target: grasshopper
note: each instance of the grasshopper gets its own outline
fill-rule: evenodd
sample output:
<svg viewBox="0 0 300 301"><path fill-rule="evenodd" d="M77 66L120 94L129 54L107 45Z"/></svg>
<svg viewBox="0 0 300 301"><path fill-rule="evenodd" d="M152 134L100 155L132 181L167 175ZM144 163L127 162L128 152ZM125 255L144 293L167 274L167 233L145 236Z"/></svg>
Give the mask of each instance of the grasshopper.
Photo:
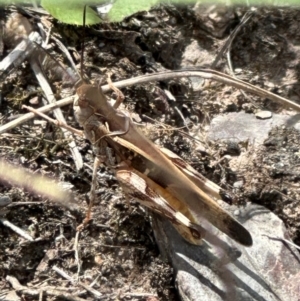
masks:
<svg viewBox="0 0 300 301"><path fill-rule="evenodd" d="M76 119L83 128L83 132L86 138L91 142L96 158L94 163L93 176L90 195L90 202L85 221L82 226L90 219L91 209L95 198L96 176L97 169L100 164L104 164L115 171L116 177L120 183L127 197L136 199L143 205L160 214L169 220L181 235L189 242L196 245L200 245L210 223L214 226L242 245L252 246L252 238L250 234L242 225L223 209L216 202L209 194L220 199L223 192L217 185L207 180L189 165L170 151L161 149L144 136L134 125L130 117L118 109L121 99L111 106L100 88L84 83L77 86L76 97L73 105ZM81 76L83 79L83 72L81 68ZM66 124L64 128L71 129ZM83 61L83 47L81 61ZM85 12L83 23L85 25Z"/></svg>
<svg viewBox="0 0 300 301"><path fill-rule="evenodd" d="M111 106L100 88L87 84L83 84L77 88L77 96L73 104L76 119L83 128L85 137L91 142L96 157L94 167L90 204L87 216L87 221L90 217L90 210L95 197L93 192L96 184L96 170L101 163L115 170L116 177L120 183L126 195L137 200L143 205L160 214L169 220L181 235L189 242L196 245L200 245L201 241L205 237L206 229L200 224L208 222L239 243L246 246L252 246L252 238L250 233L235 219L218 205L207 193L221 198L222 190L215 184L207 180L189 165L170 151L165 149L161 149L144 136L134 125L130 117L118 109L120 101Z"/></svg>

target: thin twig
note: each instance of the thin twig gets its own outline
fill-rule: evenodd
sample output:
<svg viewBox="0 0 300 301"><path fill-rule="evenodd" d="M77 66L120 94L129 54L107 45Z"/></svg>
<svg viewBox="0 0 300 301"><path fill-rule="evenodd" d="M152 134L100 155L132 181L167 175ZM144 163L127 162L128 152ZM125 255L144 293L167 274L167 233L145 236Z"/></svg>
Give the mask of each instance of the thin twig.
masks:
<svg viewBox="0 0 300 301"><path fill-rule="evenodd" d="M294 247L299 250L300 250L300 246L299 246L288 240L284 238L277 237L273 237L268 235L262 235L268 237L269 239L281 241Z"/></svg>
<svg viewBox="0 0 300 301"><path fill-rule="evenodd" d="M281 240L286 243L293 246L297 249L300 250L300 246L297 245L290 241L283 238L279 238L277 239Z"/></svg>
<svg viewBox="0 0 300 301"><path fill-rule="evenodd" d="M2 134L34 118L37 115L34 113L27 113L16 119L11 121L0 127L0 134ZM36 110L43 113L45 113L51 111L59 107L61 107L69 104L73 102L75 96L71 96L56 102L57 103L51 103Z"/></svg>
<svg viewBox="0 0 300 301"><path fill-rule="evenodd" d="M42 301L43 297L43 291L41 289L39 296L39 301Z"/></svg>
<svg viewBox="0 0 300 301"><path fill-rule="evenodd" d="M177 106L174 106L175 111L178 113L181 118L186 129L188 130L188 126L184 117L182 113L178 108Z"/></svg>
<svg viewBox="0 0 300 301"><path fill-rule="evenodd" d="M227 75L217 71L206 69L189 67L181 70L169 71L164 71L159 73L149 74L116 82L114 84L115 87L120 88L128 87L134 85L157 81L170 80L175 78L190 77L199 77L217 81L249 92L257 95L263 98L267 98L280 104L283 106L288 107L300 112L300 105L289 100L266 90ZM9 130L33 118L35 115L31 113L28 113L23 116L0 127L0 134L4 133ZM70 104L74 101L75 95L58 101L54 104L51 104L38 109L37 111L46 113L56 108ZM105 85L101 87L104 93L108 92L110 89L109 85Z"/></svg>
<svg viewBox="0 0 300 301"><path fill-rule="evenodd" d="M193 140L202 144L204 141L189 134L182 130L185 127L173 127L162 122L156 120L144 114L143 113L142 117L149 120L154 123L162 127L163 129L163 131L175 131Z"/></svg>
<svg viewBox="0 0 300 301"><path fill-rule="evenodd" d="M8 206L9 208L12 207L16 206L31 205L37 205L44 204L46 203L42 201L40 202L14 202L9 204Z"/></svg>
<svg viewBox="0 0 300 301"><path fill-rule="evenodd" d="M36 44L34 43L41 44L42 41L40 36L37 32L33 32L29 35L28 39L25 39L18 44L0 63L0 73L2 72L1 76L10 72L10 68L19 66L25 59L33 53L36 48Z"/></svg>
<svg viewBox="0 0 300 301"><path fill-rule="evenodd" d="M22 237L29 241L34 241L34 238L33 238L26 232L20 228L10 222L5 218L0 218L0 222L5 226L9 228Z"/></svg>
<svg viewBox="0 0 300 301"><path fill-rule="evenodd" d="M246 12L242 19L240 23L229 36L219 52L213 63L212 63L210 67L211 69L215 69L219 61L223 55L231 46L232 42L235 38L237 34L241 29L248 21L253 15L253 12L249 11L247 12Z"/></svg>
<svg viewBox="0 0 300 301"><path fill-rule="evenodd" d="M24 108L33 113L40 116L45 119L54 124L65 129L70 132L75 133L75 134L80 136L84 136L83 131L76 129L72 127L65 123L58 120L53 119L43 113L42 113L35 109L29 106L23 105L22 108Z"/></svg>
<svg viewBox="0 0 300 301"><path fill-rule="evenodd" d="M79 254L79 240L80 232L82 231L76 231L74 246L75 258L77 265L77 279L78 281L81 269L81 262Z"/></svg>
<svg viewBox="0 0 300 301"><path fill-rule="evenodd" d="M54 103L57 101L56 100L53 93L51 88L43 74L43 73L36 60L33 56L30 59L30 64L41 87L42 88L49 103ZM81 155L71 134L68 130L64 129L62 129L63 133L65 137L69 142L68 142L72 156L74 160L77 170L81 169L83 165L83 160ZM66 124L65 118L64 117L59 107L53 111L53 112L57 120L62 123Z"/></svg>
<svg viewBox="0 0 300 301"><path fill-rule="evenodd" d="M122 296L128 296L134 298L144 298L148 297L152 298L150 297L158 298L158 295L150 293L136 292L128 292L126 293L122 293Z"/></svg>
<svg viewBox="0 0 300 301"><path fill-rule="evenodd" d="M52 34L51 39L53 39L64 54L65 54L71 65L73 70L75 70L77 76L79 76L79 74L77 70L76 66L73 60L71 55L68 50L61 41L54 36Z"/></svg>
<svg viewBox="0 0 300 301"><path fill-rule="evenodd" d="M203 78L217 81L227 85L235 87L257 95L263 98L267 98L280 104L285 107L289 107L297 111L300 111L300 105L293 102L285 98L241 80L232 77L223 73L213 70L194 67L190 67L179 70L169 71L164 71L159 73L149 74L129 79L114 83L114 87L121 88L144 83L155 81L159 81L168 80L176 78L187 77L199 77ZM110 88L106 85L102 87L104 93Z"/></svg>
<svg viewBox="0 0 300 301"><path fill-rule="evenodd" d="M6 276L6 279L11 285L15 290L25 295L33 296L37 297L40 295L41 291L47 296L54 296L63 298L70 301L84 301L86 300L76 296L73 296L75 295L70 293L65 289L60 289L56 287L50 287L48 286L39 288L39 289L32 288L28 288L25 286L21 285L17 279L15 277L11 276Z"/></svg>
<svg viewBox="0 0 300 301"><path fill-rule="evenodd" d="M37 32L32 32L27 39L25 39L20 43L17 46L0 64L0 71L3 71L4 74L10 71L11 66L15 67L19 65L28 57L30 58L30 64L33 70L38 81L44 92L49 103L53 103L56 102L52 91L50 86L45 78L41 69L37 63L37 60L34 54L38 54L38 50L36 50L36 44L31 41L33 41L41 45L42 39ZM81 169L83 165L83 161L80 153L76 146L75 142L73 138L69 132L65 130L62 130L66 138L71 141L69 142L70 150L74 159L77 170ZM58 108L53 111L56 117L60 122L66 123L61 110Z"/></svg>
<svg viewBox="0 0 300 301"><path fill-rule="evenodd" d="M241 21L241 22L232 33L226 42L222 50L224 52L227 50L226 56L231 76L232 76L235 78L237 78L237 76L235 75L231 59L231 47L234 40L237 35L237 34L241 29L248 21L253 14L253 12L249 12L249 10L243 17ZM254 107L258 108L258 106L254 104L253 100L242 90L240 90L241 94L250 102L251 102ZM212 68L214 68L213 65Z"/></svg>
<svg viewBox="0 0 300 301"><path fill-rule="evenodd" d="M79 281L78 282L74 281L74 279L62 270L55 266L53 266L52 269L64 278L68 280L74 284L76 283L92 294L97 298L106 298L106 296L105 296L96 290L84 284Z"/></svg>

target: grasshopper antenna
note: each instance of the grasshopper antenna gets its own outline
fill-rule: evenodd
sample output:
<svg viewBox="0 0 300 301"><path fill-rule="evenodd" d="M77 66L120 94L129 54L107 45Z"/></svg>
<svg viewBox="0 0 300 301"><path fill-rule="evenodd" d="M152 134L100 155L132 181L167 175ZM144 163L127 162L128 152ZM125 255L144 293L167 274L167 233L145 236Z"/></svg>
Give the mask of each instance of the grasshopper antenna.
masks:
<svg viewBox="0 0 300 301"><path fill-rule="evenodd" d="M83 32L82 30L83 36L81 48L81 61L80 72L81 78L83 81L84 77L83 67L84 53L85 39L85 35L86 19L86 6L88 5L84 5L83 18Z"/></svg>

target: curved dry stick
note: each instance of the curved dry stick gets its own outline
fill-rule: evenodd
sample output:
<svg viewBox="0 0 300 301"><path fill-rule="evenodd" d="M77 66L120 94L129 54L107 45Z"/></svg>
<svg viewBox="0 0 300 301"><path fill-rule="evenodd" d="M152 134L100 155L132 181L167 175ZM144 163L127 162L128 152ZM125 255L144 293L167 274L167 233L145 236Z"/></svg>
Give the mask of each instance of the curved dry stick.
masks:
<svg viewBox="0 0 300 301"><path fill-rule="evenodd" d="M27 113L16 119L11 121L0 127L0 135L30 120L36 116L36 114L34 113ZM74 96L71 96L56 102L57 103L51 103L36 110L43 113L45 113L51 111L59 107L61 107L70 104L74 101Z"/></svg>
<svg viewBox="0 0 300 301"><path fill-rule="evenodd" d="M246 82L239 80L220 72L212 70L199 68L195 67L195 68L190 67L184 69L172 71L164 71L159 73L149 74L124 80L116 82L114 82L114 86L118 88L122 88L134 85L155 81L172 80L170 79L185 77L199 77L214 80L246 91L257 95L263 98L267 98L280 104L283 106L288 107L300 112L300 105L297 104L283 97L277 95L264 89L255 86ZM36 115L32 113L27 113L21 117L6 124L0 127L0 135L15 127L33 118ZM45 113L50 111L55 108L70 104L74 101L74 96L57 101L56 104L47 105L36 110ZM111 89L108 84L101 87L104 93L108 92Z"/></svg>

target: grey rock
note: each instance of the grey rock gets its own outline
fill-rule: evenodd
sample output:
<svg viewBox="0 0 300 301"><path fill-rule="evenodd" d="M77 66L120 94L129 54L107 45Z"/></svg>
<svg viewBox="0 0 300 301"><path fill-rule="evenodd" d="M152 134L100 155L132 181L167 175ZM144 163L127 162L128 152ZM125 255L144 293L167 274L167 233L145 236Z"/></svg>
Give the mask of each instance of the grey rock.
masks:
<svg viewBox="0 0 300 301"><path fill-rule="evenodd" d="M0 195L0 217L4 216L8 211L7 206L12 202L10 198L8 196Z"/></svg>
<svg viewBox="0 0 300 301"><path fill-rule="evenodd" d="M12 202L10 198L7 196L1 195L0 198L0 207L4 207L11 203Z"/></svg>
<svg viewBox="0 0 300 301"><path fill-rule="evenodd" d="M155 217L153 221L157 242L162 253L171 263L176 273L176 281L181 300L187 301L222 301L226 300L243 301L299 301L300 265L300 258L298 250L294 247L285 243L281 238L288 238L287 231L282 221L275 215L263 207L252 204L243 208L239 208L222 203L223 207L239 220L251 233L253 240L253 246L247 248L240 245L216 229L204 223L208 233L202 246L191 245L184 241L168 222L160 218ZM250 140L254 146L261 145L268 136L268 132L275 126L282 126L300 128L298 124L299 115L292 116L274 114L272 119L258 120L254 114L238 113L231 113L216 117L212 122L208 134L208 139L219 139L227 141L243 141Z"/></svg>
<svg viewBox="0 0 300 301"><path fill-rule="evenodd" d="M278 237L287 237L287 232L281 220L275 215L261 206L251 205L243 209L238 218L251 233L254 241L253 246L246 248L234 242L224 234L214 229L207 238L208 242L204 242L202 246L193 246L184 241L167 221L155 217L153 222L157 241L163 255L171 261L176 273L176 282L181 299L185 301L221 301L228 300L243 301L247 300L256 301L299 301L300 261L299 252L293 247L282 242ZM236 208L226 208L232 211Z"/></svg>
<svg viewBox="0 0 300 301"><path fill-rule="evenodd" d="M255 115L242 112L235 113L220 115L213 119L211 123L211 126L208 132L208 138L214 140L225 140L244 141L248 140L254 144L262 144L264 140L268 137L268 133L273 127L280 126L293 126L300 131L300 124L298 123L300 115L298 114L293 116L274 114L272 118L263 120L255 118Z"/></svg>

